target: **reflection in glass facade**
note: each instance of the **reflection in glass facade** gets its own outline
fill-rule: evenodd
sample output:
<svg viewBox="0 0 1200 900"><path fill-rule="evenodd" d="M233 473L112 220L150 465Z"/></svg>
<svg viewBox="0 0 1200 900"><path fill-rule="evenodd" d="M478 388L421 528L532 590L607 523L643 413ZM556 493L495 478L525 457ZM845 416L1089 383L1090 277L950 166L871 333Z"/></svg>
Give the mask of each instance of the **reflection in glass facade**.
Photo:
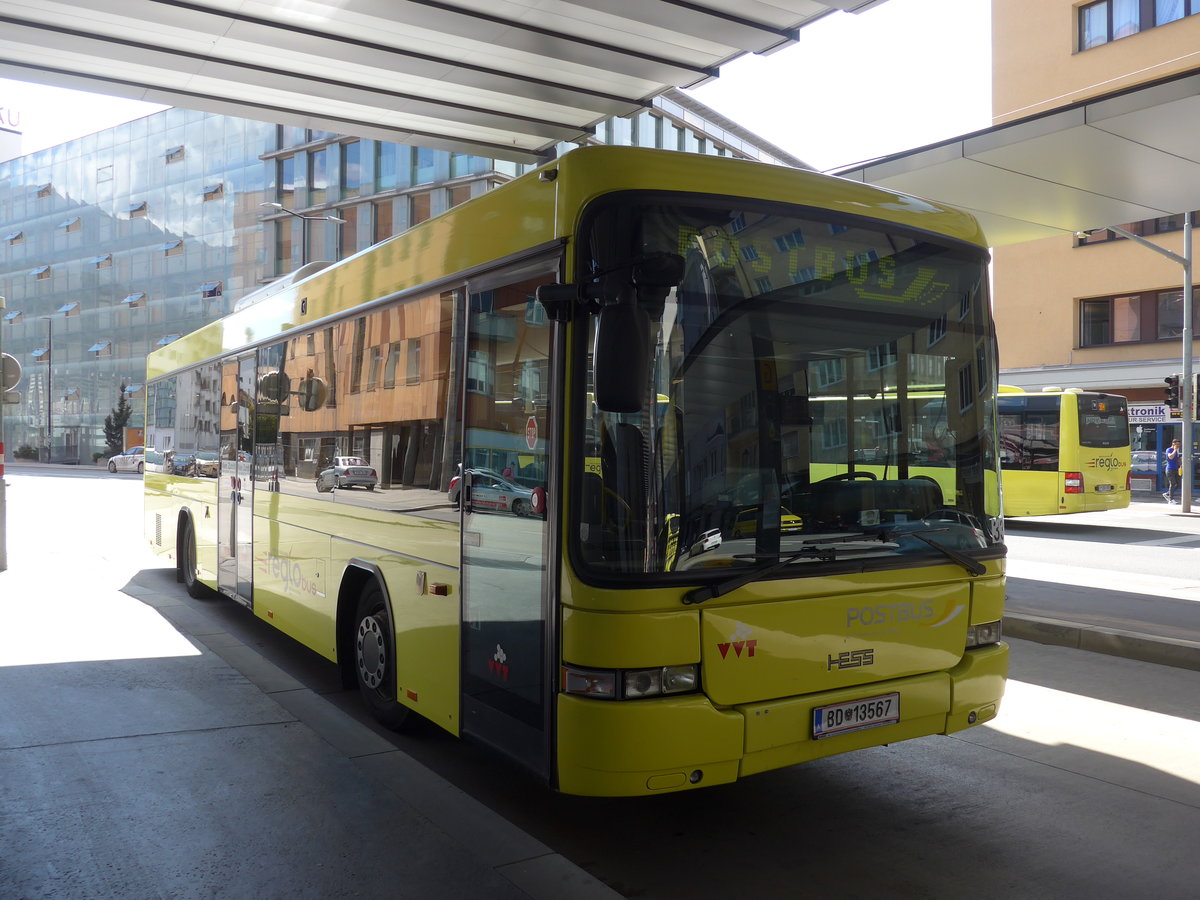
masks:
<svg viewBox="0 0 1200 900"><path fill-rule="evenodd" d="M5 436L10 458L19 451L58 461L88 463L105 450L104 420L118 404L123 386L136 413L130 426L145 427L145 354L231 311L240 297L311 260L344 258L525 172L529 167L460 153L399 145L179 109L171 109L0 164L0 295L8 299L0 322L0 349L15 356L23 367L19 404L5 407ZM677 148L792 165L804 164L674 90L634 117L598 125L594 142ZM417 347L397 341L387 355L363 361L362 383L413 382ZM310 462L299 445L294 463Z"/></svg>

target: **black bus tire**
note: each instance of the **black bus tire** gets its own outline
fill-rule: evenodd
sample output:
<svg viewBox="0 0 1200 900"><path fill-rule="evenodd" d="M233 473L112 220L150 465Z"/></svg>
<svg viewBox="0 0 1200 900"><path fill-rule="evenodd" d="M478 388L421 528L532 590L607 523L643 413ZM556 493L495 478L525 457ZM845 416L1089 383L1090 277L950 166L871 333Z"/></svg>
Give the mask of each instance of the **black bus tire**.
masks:
<svg viewBox="0 0 1200 900"><path fill-rule="evenodd" d="M372 579L364 588L359 598L354 619L354 667L360 694L371 713L381 724L390 729L400 731L410 725L410 710L398 702L396 695L397 676L394 639L391 628L391 621L383 591L378 582Z"/></svg>

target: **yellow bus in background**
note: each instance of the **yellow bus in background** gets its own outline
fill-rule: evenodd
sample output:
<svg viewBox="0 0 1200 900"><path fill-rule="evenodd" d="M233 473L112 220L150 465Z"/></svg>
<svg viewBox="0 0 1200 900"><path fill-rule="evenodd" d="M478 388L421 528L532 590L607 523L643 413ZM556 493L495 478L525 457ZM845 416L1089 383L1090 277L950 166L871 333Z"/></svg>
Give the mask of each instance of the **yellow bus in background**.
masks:
<svg viewBox="0 0 1200 900"><path fill-rule="evenodd" d="M556 790L581 795L642 795L699 788L830 755L968 728L997 715L1009 656L1000 631L1006 582L994 402L997 359L987 291L987 245L973 218L948 208L806 171L700 155L608 147L581 149L361 253L250 297L234 313L156 351L148 360L146 535L194 596L225 595L333 662L382 723L400 729L418 717L493 748ZM921 478L907 439L930 395L941 397L949 449L937 479ZM213 472L169 466L177 454L217 454ZM868 448L855 421L873 416ZM874 478L854 470L869 451Z"/></svg>
<svg viewBox="0 0 1200 900"><path fill-rule="evenodd" d="M1001 385L997 401L1001 447L1000 452L1005 516L1016 517L1091 512L1128 507L1131 499L1131 452L1127 400L1123 396L1072 389L1048 388L1041 392L1026 392L1018 388Z"/></svg>

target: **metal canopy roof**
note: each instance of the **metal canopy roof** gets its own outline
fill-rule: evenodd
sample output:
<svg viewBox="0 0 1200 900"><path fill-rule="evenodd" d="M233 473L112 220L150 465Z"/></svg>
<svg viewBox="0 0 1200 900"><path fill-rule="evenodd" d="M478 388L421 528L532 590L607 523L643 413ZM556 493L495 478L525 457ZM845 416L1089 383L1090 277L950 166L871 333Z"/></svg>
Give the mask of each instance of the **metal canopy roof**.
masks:
<svg viewBox="0 0 1200 900"><path fill-rule="evenodd" d="M998 246L1132 222L1200 209L1200 69L932 145L840 170L839 175L958 206L977 215L991 245Z"/></svg>
<svg viewBox="0 0 1200 900"><path fill-rule="evenodd" d="M667 88L692 86L714 76L721 65L748 52L766 52L795 41L800 28L836 10L861 11L883 0L193 0L6 0L0 13L0 76L376 139L459 150L521 161L536 161L561 141L580 140L597 122L637 110Z"/></svg>

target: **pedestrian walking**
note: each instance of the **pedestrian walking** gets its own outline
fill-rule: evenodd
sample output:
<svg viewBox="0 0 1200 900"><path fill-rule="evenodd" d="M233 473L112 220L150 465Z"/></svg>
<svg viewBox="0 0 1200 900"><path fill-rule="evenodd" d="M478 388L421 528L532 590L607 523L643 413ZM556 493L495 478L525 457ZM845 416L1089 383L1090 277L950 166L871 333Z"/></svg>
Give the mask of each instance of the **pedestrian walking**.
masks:
<svg viewBox="0 0 1200 900"><path fill-rule="evenodd" d="M1181 483L1181 443L1180 439L1175 439L1165 453L1165 467L1167 482L1167 491L1163 493L1164 499L1170 504L1178 502L1175 498L1180 493Z"/></svg>

